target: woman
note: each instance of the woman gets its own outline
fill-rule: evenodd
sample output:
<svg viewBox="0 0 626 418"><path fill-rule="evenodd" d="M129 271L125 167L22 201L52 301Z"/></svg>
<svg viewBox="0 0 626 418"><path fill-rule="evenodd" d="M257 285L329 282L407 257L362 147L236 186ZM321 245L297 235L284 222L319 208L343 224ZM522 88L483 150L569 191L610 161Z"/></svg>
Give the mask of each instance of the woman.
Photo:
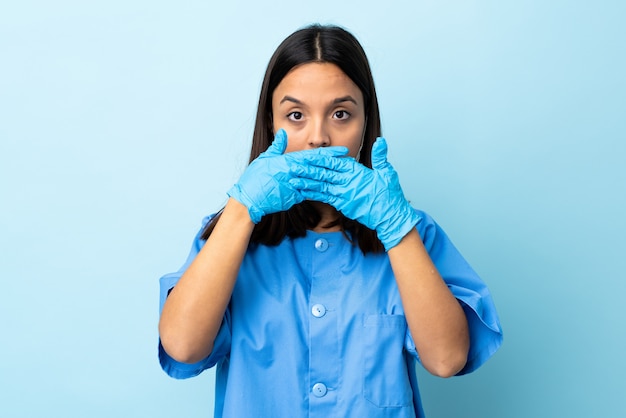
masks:
<svg viewBox="0 0 626 418"><path fill-rule="evenodd" d="M381 134L377 100L370 68L362 47L350 33L338 27L313 25L291 34L278 48L269 62L261 91L249 165L236 185L230 189L228 202L218 215L208 217L192 248L190 256L179 272L161 278L160 361L165 371L175 378L187 378L217 364L215 417L295 417L300 416L423 417L414 365L417 360L430 372L443 378L473 371L498 349L503 335L488 290L431 217L411 207L402 192L397 175L386 159L387 145Z"/></svg>

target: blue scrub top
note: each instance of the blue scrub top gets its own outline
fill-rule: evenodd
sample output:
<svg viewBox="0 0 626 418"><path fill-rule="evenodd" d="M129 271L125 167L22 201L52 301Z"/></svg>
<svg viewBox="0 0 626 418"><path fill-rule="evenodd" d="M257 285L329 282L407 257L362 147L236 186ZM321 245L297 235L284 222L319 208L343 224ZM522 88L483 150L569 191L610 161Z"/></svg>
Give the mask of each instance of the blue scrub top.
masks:
<svg viewBox="0 0 626 418"><path fill-rule="evenodd" d="M189 378L217 364L215 417L315 417L344 416L367 417L424 417L418 389L415 364L419 357L405 319L402 303L387 254L364 254L340 232L318 233L309 231L305 237L284 239L278 246L250 245L242 263L235 287L212 353L205 359L193 365L176 362L159 346L159 356L162 368L173 378ZM458 374L470 373L485 362L501 345L502 333L495 307L487 288L433 219L424 212L417 211L422 218L417 228L431 258L451 291L463 306L468 320L471 343L466 367ZM162 276L160 306L204 244L198 233L188 258L179 272Z"/></svg>

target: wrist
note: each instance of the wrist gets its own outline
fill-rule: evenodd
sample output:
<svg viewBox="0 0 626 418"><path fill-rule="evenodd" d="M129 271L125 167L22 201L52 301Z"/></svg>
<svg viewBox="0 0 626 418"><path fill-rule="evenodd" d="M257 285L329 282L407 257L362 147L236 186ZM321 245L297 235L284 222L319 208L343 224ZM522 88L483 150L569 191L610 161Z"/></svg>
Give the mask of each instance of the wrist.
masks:
<svg viewBox="0 0 626 418"><path fill-rule="evenodd" d="M248 208L245 204L241 202L237 199L231 196L228 200L224 209L224 213L222 217L225 215L240 223L250 223L253 227L255 223L252 217ZM228 215L225 214L228 213Z"/></svg>
<svg viewBox="0 0 626 418"><path fill-rule="evenodd" d="M387 222L381 224L377 230L377 234L385 249L387 251L399 244L406 235L412 231L421 220L421 216L417 214L413 208L407 205L408 207L403 209Z"/></svg>
<svg viewBox="0 0 626 418"><path fill-rule="evenodd" d="M229 200L235 201L245 209L246 213L251 221L255 224L259 222L264 215L261 211L257 209L252 200L244 191L239 184L234 184L231 188L227 193L230 199Z"/></svg>

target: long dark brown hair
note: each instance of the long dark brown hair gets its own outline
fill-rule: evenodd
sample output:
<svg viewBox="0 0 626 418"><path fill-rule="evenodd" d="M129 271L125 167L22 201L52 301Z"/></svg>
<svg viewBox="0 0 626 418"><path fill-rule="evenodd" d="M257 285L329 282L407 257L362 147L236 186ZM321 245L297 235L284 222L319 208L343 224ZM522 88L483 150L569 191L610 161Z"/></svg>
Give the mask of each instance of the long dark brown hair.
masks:
<svg viewBox="0 0 626 418"><path fill-rule="evenodd" d="M324 26L315 24L296 31L281 43L271 58L264 77L260 95L249 162L255 159L271 145L274 137L272 115L272 96L275 89L285 76L295 67L307 63L331 63L339 67L358 87L363 95L366 119L364 138L359 160L364 165L371 168L371 150L375 139L381 135L381 128L378 104L374 83L368 60L362 47L355 37L343 28L336 26ZM305 236L307 230L316 227L322 218L312 204L305 201L285 211L264 216L254 229L249 242L267 245L278 245L286 236L293 237ZM383 252L384 248L374 231L355 221L341 215L331 226L339 225L349 239L358 244L363 253L374 252ZM219 219L219 213L207 225L202 235L202 239L208 239Z"/></svg>

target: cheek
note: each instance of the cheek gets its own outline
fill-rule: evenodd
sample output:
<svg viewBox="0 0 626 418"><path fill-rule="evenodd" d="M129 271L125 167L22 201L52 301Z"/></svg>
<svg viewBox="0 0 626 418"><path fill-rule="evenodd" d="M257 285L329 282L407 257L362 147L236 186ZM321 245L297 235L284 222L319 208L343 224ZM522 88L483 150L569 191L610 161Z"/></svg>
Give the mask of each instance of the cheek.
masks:
<svg viewBox="0 0 626 418"><path fill-rule="evenodd" d="M349 156L356 157L359 152L362 145L364 132L364 128L359 128L349 133L344 133L341 138L338 138L332 145L346 146L349 150Z"/></svg>
<svg viewBox="0 0 626 418"><path fill-rule="evenodd" d="M281 128L286 131L288 140L287 147L285 153L291 152L298 151L306 149L306 142L305 135L301 132L294 131L287 128Z"/></svg>
<svg viewBox="0 0 626 418"><path fill-rule="evenodd" d="M330 146L344 146L349 148L349 156L356 157L360 150L362 144L365 127L360 123L350 127L343 126L327 127L327 133L330 137ZM309 132L305 129L300 130L285 126L274 125L274 132L280 129L284 129L287 134L288 142L285 153L309 149L308 136Z"/></svg>
<svg viewBox="0 0 626 418"><path fill-rule="evenodd" d="M303 136L289 127L279 123L273 123L273 131L275 135L278 130L282 129L286 132L288 141L287 146L285 153L297 151L304 149L304 143L301 138Z"/></svg>

